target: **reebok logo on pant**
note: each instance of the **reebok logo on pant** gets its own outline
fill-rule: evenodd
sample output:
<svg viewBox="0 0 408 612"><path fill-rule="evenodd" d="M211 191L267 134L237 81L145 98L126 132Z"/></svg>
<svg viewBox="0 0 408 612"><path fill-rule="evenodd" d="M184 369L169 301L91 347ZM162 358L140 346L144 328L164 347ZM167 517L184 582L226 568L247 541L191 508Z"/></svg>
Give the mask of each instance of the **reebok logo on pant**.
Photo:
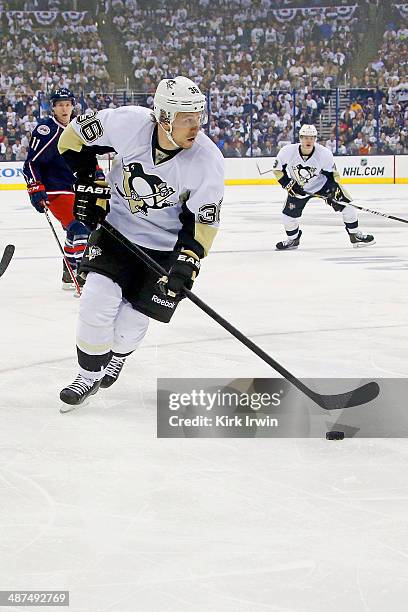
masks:
<svg viewBox="0 0 408 612"><path fill-rule="evenodd" d="M151 299L155 302L165 307L173 309L175 306L175 302L170 302L164 299L159 298L157 295L153 295Z"/></svg>

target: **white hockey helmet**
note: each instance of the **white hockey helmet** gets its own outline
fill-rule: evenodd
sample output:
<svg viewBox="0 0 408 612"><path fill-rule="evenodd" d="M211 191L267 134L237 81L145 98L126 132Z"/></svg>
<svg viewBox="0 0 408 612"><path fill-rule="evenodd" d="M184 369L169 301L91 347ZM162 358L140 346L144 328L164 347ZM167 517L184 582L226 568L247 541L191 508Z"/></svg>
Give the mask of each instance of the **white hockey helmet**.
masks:
<svg viewBox="0 0 408 612"><path fill-rule="evenodd" d="M199 88L193 81L186 77L179 76L172 79L163 79L158 85L154 97L154 114L158 122L172 123L177 113L182 112L201 112L203 116L201 123L205 123L206 98Z"/></svg>
<svg viewBox="0 0 408 612"><path fill-rule="evenodd" d="M299 136L302 137L302 136L313 137L317 138L317 130L315 126L311 124L303 124L299 131Z"/></svg>

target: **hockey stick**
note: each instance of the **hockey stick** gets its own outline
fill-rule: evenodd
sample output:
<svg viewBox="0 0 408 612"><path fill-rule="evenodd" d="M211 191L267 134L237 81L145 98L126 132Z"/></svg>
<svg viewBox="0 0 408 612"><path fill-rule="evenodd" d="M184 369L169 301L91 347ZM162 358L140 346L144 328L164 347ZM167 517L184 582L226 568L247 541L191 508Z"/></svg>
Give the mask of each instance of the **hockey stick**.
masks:
<svg viewBox="0 0 408 612"><path fill-rule="evenodd" d="M333 199L332 198L333 203L340 206L345 207L347 204L359 210L373 214L387 218L405 223L408 223L408 220L397 217L384 213L370 209L362 207L351 202L343 202ZM310 197L316 197L322 199L327 202L327 197L321 195L315 194Z"/></svg>
<svg viewBox="0 0 408 612"><path fill-rule="evenodd" d="M80 297L81 293L81 290L74 274L71 266L66 256L62 246L49 216L47 207L44 209L45 215L53 234L63 258L65 265L74 284L76 289L77 296Z"/></svg>
<svg viewBox="0 0 408 612"><path fill-rule="evenodd" d="M312 390L254 343L231 324L222 317L190 290L184 289L185 296L202 310L254 353L279 373L308 397L321 407L327 410L340 409L356 406L369 402L378 396L380 390L377 382L370 382L352 391L334 395L322 395ZM131 242L106 221L102 221L102 225L107 232L126 248L133 253L160 276L167 276L168 272L155 261L142 249Z"/></svg>
<svg viewBox="0 0 408 612"><path fill-rule="evenodd" d="M350 203L351 206L362 211L366 212L380 216L408 224L408 220L404 219L391 215L376 211L356 205L357 204ZM341 204L340 201L339 204Z"/></svg>
<svg viewBox="0 0 408 612"><path fill-rule="evenodd" d="M264 171L261 171L261 170L257 161L256 164L258 171L261 176L268 173L272 172L273 170L272 168L268 170Z"/></svg>
<svg viewBox="0 0 408 612"><path fill-rule="evenodd" d="M1 259L0 262L0 277L3 275L9 265L15 251L15 246L11 244L10 244L6 246Z"/></svg>
<svg viewBox="0 0 408 612"><path fill-rule="evenodd" d="M355 204L351 202L343 202L333 199L332 200L334 204L339 205L343 207L348 204L353 207L362 211L366 212L380 216L394 220L405 223L408 223L408 220L397 217L384 213L363 207ZM327 202L327 197L321 195L315 194L310 197L316 197L322 199Z"/></svg>

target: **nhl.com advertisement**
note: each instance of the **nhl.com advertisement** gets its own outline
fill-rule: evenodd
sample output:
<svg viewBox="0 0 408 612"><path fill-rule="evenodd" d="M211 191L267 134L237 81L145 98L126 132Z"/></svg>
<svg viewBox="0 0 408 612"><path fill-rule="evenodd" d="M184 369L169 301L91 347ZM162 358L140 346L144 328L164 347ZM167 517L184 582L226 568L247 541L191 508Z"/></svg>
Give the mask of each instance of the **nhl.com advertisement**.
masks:
<svg viewBox="0 0 408 612"><path fill-rule="evenodd" d="M394 166L393 157L389 158L373 156L374 157L342 157L336 158L336 166L340 174L343 179L354 178L370 178L377 177L379 178L393 180Z"/></svg>
<svg viewBox="0 0 408 612"><path fill-rule="evenodd" d="M346 184L369 183L390 183L399 182L399 179L404 179L407 175L406 163L402 156L391 156L369 156L365 157L357 156L336 156L335 159L336 168L340 175L342 182ZM248 160L257 168L252 173L260 179L269 180L273 180L273 163L275 158L267 158L262 158ZM228 168L228 161L230 161L230 167L227 173L228 178L236 173L238 169L238 165L241 160L227 160L227 170Z"/></svg>
<svg viewBox="0 0 408 612"><path fill-rule="evenodd" d="M377 176L381 177L385 176L385 171L386 169L384 164L380 165L370 165L368 158L361 158L359 166L347 166L343 167L342 172L342 177L355 176Z"/></svg>

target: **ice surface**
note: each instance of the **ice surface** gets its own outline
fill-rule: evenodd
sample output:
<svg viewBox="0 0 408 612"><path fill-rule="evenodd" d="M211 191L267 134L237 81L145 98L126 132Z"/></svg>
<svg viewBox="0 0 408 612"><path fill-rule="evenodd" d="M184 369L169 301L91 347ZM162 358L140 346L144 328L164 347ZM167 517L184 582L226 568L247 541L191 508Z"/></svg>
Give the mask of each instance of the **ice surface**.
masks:
<svg viewBox="0 0 408 612"><path fill-rule="evenodd" d="M69 415L60 416L58 392L75 375L75 324L79 301L60 289L61 260L45 218L31 209L24 192L1 192L0 249L12 241L17 253L0 283L2 317L0 479L0 589L70 589L72 612L344 612L405 612L408 589L408 452L405 440L232 440L158 440L155 436L155 385L157 377L269 377L274 371L188 302L182 305L169 326L153 322L143 345L127 364L119 384L99 393L88 405ZM351 248L340 216L320 201L309 202L302 219L303 237L299 251L276 252L273 245L284 236L280 218L283 192L278 187L232 187L227 190L222 230L195 286L195 292L297 376L385 377L408 376L408 327L407 322L408 226L360 212L360 227L375 234L377 245L359 250ZM408 218L408 185L350 186L350 190L360 205Z"/></svg>

